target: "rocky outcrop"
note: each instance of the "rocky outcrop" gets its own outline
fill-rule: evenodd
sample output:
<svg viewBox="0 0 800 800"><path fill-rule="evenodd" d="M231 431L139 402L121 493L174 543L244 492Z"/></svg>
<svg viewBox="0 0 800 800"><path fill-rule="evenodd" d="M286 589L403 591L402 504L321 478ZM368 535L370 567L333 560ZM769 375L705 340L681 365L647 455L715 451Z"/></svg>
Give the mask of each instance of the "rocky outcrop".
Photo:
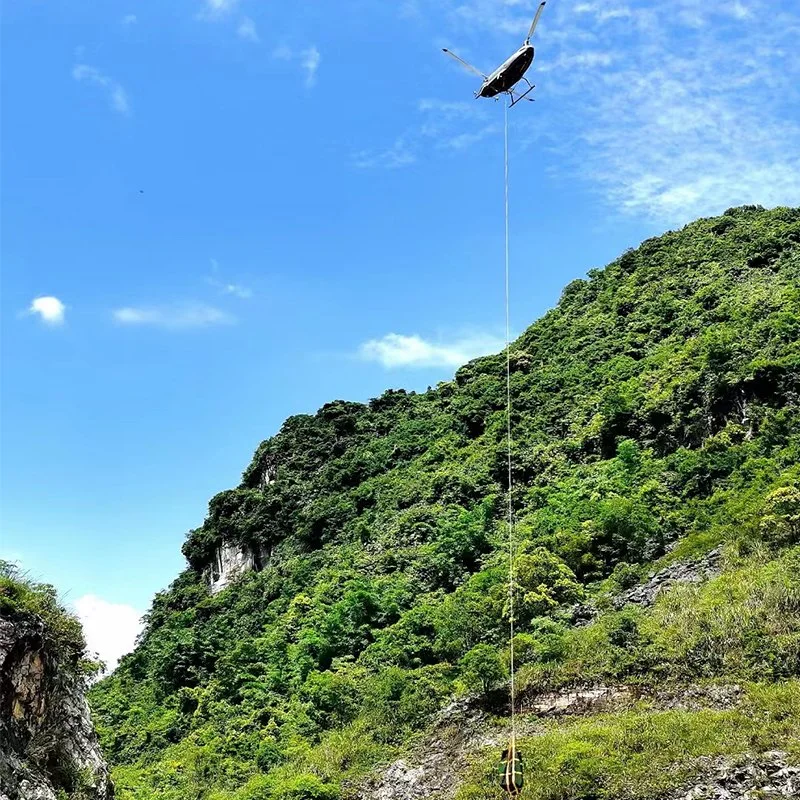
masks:
<svg viewBox="0 0 800 800"><path fill-rule="evenodd" d="M410 757L393 762L364 782L357 792L358 800L419 800L434 798L445 800L454 796L473 758L486 747L501 748L509 736L509 727L474 698L457 700L439 713L434 722L430 733ZM540 695L524 703L524 715L518 719L518 732L520 736L532 735L538 728L541 718L598 711L615 702L624 702L628 697L627 689L614 687L594 687Z"/></svg>
<svg viewBox="0 0 800 800"><path fill-rule="evenodd" d="M618 610L629 604L648 607L653 605L658 596L675 584L684 583L699 583L714 577L720 573L722 560L722 547L717 547L701 558L676 562L660 570L651 572L645 581L612 597L611 601L612 607ZM579 627L590 624L599 614L598 608L593 603L579 603L569 608L569 619L572 626Z"/></svg>
<svg viewBox="0 0 800 800"><path fill-rule="evenodd" d="M25 612L0 614L0 800L59 800L65 796L79 800L112 800L113 790L91 721L83 680L61 662L52 638L40 618Z"/></svg>
<svg viewBox="0 0 800 800"><path fill-rule="evenodd" d="M436 719L430 735L426 737L414 755L408 759L399 759L366 781L359 787L358 800L423 800L427 798L452 798L468 765L470 756L484 747L495 745L500 741L502 729L491 721L490 715L468 700L461 700L453 703L442 711Z"/></svg>
<svg viewBox="0 0 800 800"><path fill-rule="evenodd" d="M347 795L363 800L452 800L474 761L488 748L496 748L498 755L510 735L508 720L496 716L497 707L478 702L475 698L455 701L439 714L427 735L410 754L383 767ZM691 710L714 709L725 710L737 707L743 698L743 689L737 683L652 687L600 686L534 695L523 699L517 721L517 735L523 738L542 734L544 720L564 716L583 716L628 709L644 699L660 710L672 709ZM783 752L768 752L757 756L749 755L735 760L723 757L698 759L693 770L698 777L688 784L674 788L668 800L777 800L781 798L800 798L800 769Z"/></svg>
<svg viewBox="0 0 800 800"><path fill-rule="evenodd" d="M633 604L645 607L651 606L660 594L676 583L699 583L719 574L721 568L722 554L722 548L718 547L710 551L702 558L689 561L677 562L649 575L647 581L632 588L615 597L612 601L613 606L618 609L628 604Z"/></svg>
<svg viewBox="0 0 800 800"><path fill-rule="evenodd" d="M735 762L725 759L709 759L702 765L701 773L705 776L688 788L683 788L672 796L673 800L778 800L782 798L800 798L800 766L790 764L786 752L768 752L756 757L751 757Z"/></svg>

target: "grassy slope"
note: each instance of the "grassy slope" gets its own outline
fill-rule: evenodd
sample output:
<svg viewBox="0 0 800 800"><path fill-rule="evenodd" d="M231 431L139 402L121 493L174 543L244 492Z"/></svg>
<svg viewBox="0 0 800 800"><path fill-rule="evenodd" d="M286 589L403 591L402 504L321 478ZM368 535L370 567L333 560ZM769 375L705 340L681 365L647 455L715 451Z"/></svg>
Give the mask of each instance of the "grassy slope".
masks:
<svg viewBox="0 0 800 800"><path fill-rule="evenodd" d="M212 498L204 525L189 535L184 550L191 567L155 599L138 650L92 692L92 704L122 798L317 798L338 796L340 785L405 746L453 691L473 690L503 678L506 632L502 505L504 487L504 357L494 356L470 362L453 380L421 395L390 391L368 405L332 402L315 415L290 418L277 436L261 444L239 487ZM601 678L638 681L720 676L767 682L790 681L799 674L792 544L796 542L800 442L800 210L746 208L658 237L565 289L559 306L529 328L513 346L515 505L518 522L519 627L524 681L533 688ZM677 540L676 558L727 541L730 571L707 588L682 590L645 613L607 611L589 629L571 629L565 609L572 603L625 585ZM246 542L272 554L264 570L215 597L209 597L200 574L221 539ZM796 692L789 683L774 696L796 706ZM601 758L608 786L621 767ZM579 782L558 797L590 797ZM542 747L574 746L554 733Z"/></svg>

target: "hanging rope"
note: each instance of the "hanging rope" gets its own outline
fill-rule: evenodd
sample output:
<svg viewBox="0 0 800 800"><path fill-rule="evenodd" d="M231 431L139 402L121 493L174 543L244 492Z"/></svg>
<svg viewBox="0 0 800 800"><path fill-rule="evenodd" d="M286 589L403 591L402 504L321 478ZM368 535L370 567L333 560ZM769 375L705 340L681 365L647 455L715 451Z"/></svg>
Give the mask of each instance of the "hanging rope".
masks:
<svg viewBox="0 0 800 800"><path fill-rule="evenodd" d="M510 626L510 686L511 708L511 743L515 747L516 731L516 699L514 645L514 584L515 580L514 569L514 523L512 490L513 486L512 465L512 434L511 417L512 409L511 386L510 331L509 207L509 159L508 136L508 101L504 109L504 205L505 227L505 317L506 357L507 449L508 504L507 511L509 566L509 604Z"/></svg>

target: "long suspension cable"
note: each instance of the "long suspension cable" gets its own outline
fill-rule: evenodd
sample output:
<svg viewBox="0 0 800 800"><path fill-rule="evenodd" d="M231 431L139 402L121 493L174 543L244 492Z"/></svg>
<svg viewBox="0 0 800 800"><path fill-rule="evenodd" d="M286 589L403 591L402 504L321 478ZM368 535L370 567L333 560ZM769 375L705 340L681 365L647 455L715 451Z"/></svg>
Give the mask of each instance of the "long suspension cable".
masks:
<svg viewBox="0 0 800 800"><path fill-rule="evenodd" d="M510 627L510 686L512 743L516 742L516 700L514 638L515 615L514 610L514 554L515 538L512 490L513 486L512 471L512 430L511 419L512 409L511 386L510 331L509 206L509 159L508 136L508 101L504 109L504 206L505 228L505 319L506 357L507 467L508 498L507 515L509 563L509 605Z"/></svg>

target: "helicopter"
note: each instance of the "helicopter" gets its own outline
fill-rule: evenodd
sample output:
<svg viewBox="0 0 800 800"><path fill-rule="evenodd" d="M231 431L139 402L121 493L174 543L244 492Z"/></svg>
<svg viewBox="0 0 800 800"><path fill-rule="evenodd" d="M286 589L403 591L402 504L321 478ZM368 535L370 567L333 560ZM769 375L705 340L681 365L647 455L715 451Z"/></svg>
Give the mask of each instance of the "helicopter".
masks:
<svg viewBox="0 0 800 800"><path fill-rule="evenodd" d="M547 1L543 0L537 10L527 35L521 47L488 76L483 73L446 48L442 51L456 60L469 70L483 79L481 87L475 94L476 99L481 97L491 98L503 93L509 94L511 98L510 108L523 99L534 100L526 97L535 87L523 76L534 60L534 47L529 43L534 32ZM522 94L518 95L512 90L520 80L524 80L528 87Z"/></svg>

